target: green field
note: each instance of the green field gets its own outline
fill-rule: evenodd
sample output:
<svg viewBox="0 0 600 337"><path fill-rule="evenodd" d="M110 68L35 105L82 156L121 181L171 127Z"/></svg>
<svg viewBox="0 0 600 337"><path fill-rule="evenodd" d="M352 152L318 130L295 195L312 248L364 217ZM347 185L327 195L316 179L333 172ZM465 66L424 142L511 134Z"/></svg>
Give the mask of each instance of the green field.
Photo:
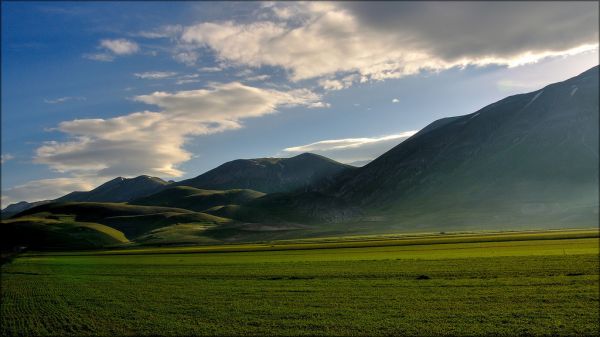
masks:
<svg viewBox="0 0 600 337"><path fill-rule="evenodd" d="M334 238L255 244L70 252L27 253L2 266L1 331L2 336L25 335L380 335L568 335L579 336L597 334L599 327L599 247L598 230L543 232Z"/></svg>

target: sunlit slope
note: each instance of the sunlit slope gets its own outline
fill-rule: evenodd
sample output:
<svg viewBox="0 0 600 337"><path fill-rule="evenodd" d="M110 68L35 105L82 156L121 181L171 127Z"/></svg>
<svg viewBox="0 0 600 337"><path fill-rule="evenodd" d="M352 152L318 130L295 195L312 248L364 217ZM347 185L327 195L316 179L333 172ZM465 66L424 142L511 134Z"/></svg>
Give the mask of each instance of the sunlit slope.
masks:
<svg viewBox="0 0 600 337"><path fill-rule="evenodd" d="M192 224L202 226L202 228L215 226L231 222L230 220L208 214L177 208L131 205L116 203L53 203L36 207L21 213L19 218L30 216L49 217L60 215L68 215L78 222L96 222L110 227L121 232L130 240L134 240L157 229L180 224Z"/></svg>

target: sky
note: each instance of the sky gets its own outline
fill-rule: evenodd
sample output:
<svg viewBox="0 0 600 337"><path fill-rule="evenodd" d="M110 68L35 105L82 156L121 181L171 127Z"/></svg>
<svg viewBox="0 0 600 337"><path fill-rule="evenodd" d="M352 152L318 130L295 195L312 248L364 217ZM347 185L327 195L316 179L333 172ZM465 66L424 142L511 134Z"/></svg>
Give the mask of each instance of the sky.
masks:
<svg viewBox="0 0 600 337"><path fill-rule="evenodd" d="M225 162L240 158L289 157L305 152L317 153L342 162L362 165L395 146L438 118L468 114L509 95L534 91L550 83L565 80L598 64L598 2L189 2L2 2L2 87L1 98L2 208L13 202L52 199L75 190L89 190L117 176L130 177L146 174L176 181L196 176Z"/></svg>

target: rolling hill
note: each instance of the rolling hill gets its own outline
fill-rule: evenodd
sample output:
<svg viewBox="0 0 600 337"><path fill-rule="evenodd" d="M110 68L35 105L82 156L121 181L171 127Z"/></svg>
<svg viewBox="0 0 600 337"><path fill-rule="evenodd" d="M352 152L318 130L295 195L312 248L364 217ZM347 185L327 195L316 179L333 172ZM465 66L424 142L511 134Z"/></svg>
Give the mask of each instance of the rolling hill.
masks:
<svg viewBox="0 0 600 337"><path fill-rule="evenodd" d="M221 190L204 190L186 186L175 186L177 187L168 188L152 195L134 200L128 203L134 205L160 206L169 207L175 207L187 209L195 211L203 211L216 206L235 204L240 205L265 195L264 193L251 190L240 189L219 191Z"/></svg>
<svg viewBox="0 0 600 337"><path fill-rule="evenodd" d="M19 214L17 218L8 221L16 221L23 218L32 217L46 219L54 219L58 217L67 217L78 223L96 223L104 225L123 233L127 239L134 240L157 229L174 225L189 224L207 228L229 223L232 221L212 215L179 208L147 206L129 205L122 203L76 202L68 202L66 203L49 203L29 209Z"/></svg>
<svg viewBox="0 0 600 337"><path fill-rule="evenodd" d="M0 244L3 248L8 247L22 246L32 249L83 249L107 247L125 244L129 242L122 232L108 226L96 223L76 221L70 216L52 216L44 217L30 216L20 217L20 218L3 221L2 226L2 237L0 240Z"/></svg>

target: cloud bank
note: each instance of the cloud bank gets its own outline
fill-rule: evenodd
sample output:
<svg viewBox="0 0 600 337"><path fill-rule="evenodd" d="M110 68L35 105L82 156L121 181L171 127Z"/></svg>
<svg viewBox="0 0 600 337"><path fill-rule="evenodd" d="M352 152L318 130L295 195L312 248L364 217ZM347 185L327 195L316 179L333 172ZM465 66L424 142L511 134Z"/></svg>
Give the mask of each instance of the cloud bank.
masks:
<svg viewBox="0 0 600 337"><path fill-rule="evenodd" d="M211 51L221 62L248 67L275 66L287 70L290 79L296 81L313 78L324 78L322 85L327 89L338 90L348 86L340 78L354 73L359 81L380 80L415 74L423 70L438 71L454 67L494 65L516 66L534 62L546 57L576 54L598 48L598 4L593 2L509 2L474 3L414 2L350 2L338 3L310 2L306 3L277 3L263 9L272 12L271 20L242 23L232 21L206 22L183 28L179 41L185 48Z"/></svg>
<svg viewBox="0 0 600 337"><path fill-rule="evenodd" d="M282 91L252 87L236 82L222 84L214 84L206 89L172 92L159 92L133 97L136 101L159 107L160 111L144 111L107 119L81 119L61 122L56 129L68 135L69 140L60 142L54 141L46 142L36 150L34 161L48 166L58 172L80 175L92 175L110 177L119 175L128 176L143 174L155 175L163 177L177 177L184 174L176 167L191 158L192 154L185 150L184 146L190 137L215 133L240 128L242 119L262 116L274 113L281 108L297 106L314 107L324 106L320 96L308 90L298 90Z"/></svg>
<svg viewBox="0 0 600 337"><path fill-rule="evenodd" d="M35 180L4 190L2 197L2 209L10 204L21 201L26 201L30 202L44 200L51 200L69 193L73 191L89 191L103 182L97 178L89 177L77 177L73 178L58 178Z"/></svg>

